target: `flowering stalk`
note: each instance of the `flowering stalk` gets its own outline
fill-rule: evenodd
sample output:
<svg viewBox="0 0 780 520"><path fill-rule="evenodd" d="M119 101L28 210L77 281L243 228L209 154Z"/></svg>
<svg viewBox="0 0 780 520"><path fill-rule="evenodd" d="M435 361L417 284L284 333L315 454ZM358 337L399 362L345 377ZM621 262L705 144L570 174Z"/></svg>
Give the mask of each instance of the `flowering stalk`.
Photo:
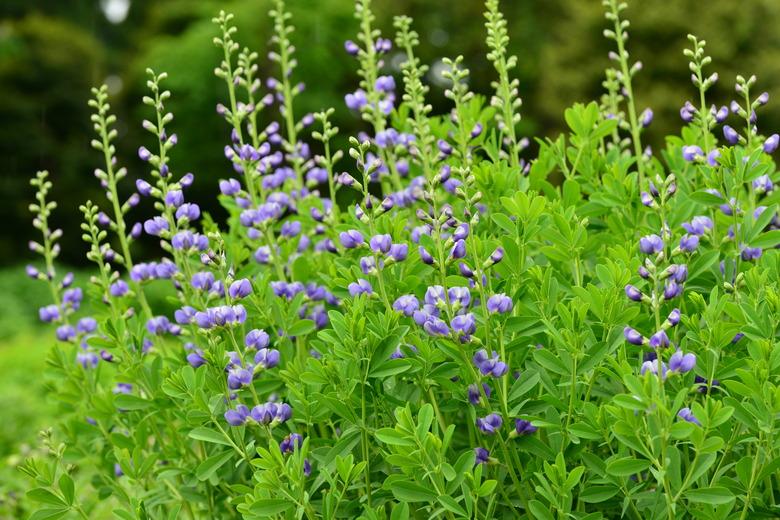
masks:
<svg viewBox="0 0 780 520"><path fill-rule="evenodd" d="M111 204L113 211L113 218L110 222L111 229L116 233L121 249L121 255L117 255L116 260L124 265L129 273L134 267L129 246L132 235L128 234L124 218L125 213L129 210L129 205L124 209L120 206L117 182L127 175L127 170L123 167L115 169L117 161L115 155L116 150L112 142L117 137L117 131L112 127L116 120L116 116L109 113L108 92L107 86L103 85L99 88L92 88L94 98L89 101L89 106L96 110L91 119L100 139L92 139L92 147L103 152L105 163L105 170L95 169L95 175L101 182L101 186L106 189L106 196ZM146 318L151 317L152 313L142 288L139 283L132 281L134 291ZM137 232L134 225L133 234Z"/></svg>
<svg viewBox="0 0 780 520"><path fill-rule="evenodd" d="M522 104L518 94L519 79L509 79L509 71L517 66L517 57L513 55L507 55L507 48L509 41L506 21L502 13L499 9L499 0L486 0L484 16L487 20L485 24L487 32L486 42L490 50L486 57L491 61L498 75L498 81L491 82L496 94L491 100L491 106L498 108L496 119L499 130L508 138L509 158L509 163L512 168L520 167L519 158L521 146L516 134L516 126L520 120L520 116L517 112Z"/></svg>
<svg viewBox="0 0 780 520"><path fill-rule="evenodd" d="M616 42L618 52L612 56L619 63L620 69L617 79L621 82L626 100L629 119L630 130L638 172L638 185L643 187L645 176L644 170L645 165L641 140L641 126L637 116L632 83L633 76L642 68L641 62L636 62L629 67L629 55L625 45L628 38L627 29L631 23L627 20L621 20L620 12L627 8L627 4L618 0L603 0L603 4L608 10L605 14L606 19L613 22L613 29L606 29L603 36Z"/></svg>

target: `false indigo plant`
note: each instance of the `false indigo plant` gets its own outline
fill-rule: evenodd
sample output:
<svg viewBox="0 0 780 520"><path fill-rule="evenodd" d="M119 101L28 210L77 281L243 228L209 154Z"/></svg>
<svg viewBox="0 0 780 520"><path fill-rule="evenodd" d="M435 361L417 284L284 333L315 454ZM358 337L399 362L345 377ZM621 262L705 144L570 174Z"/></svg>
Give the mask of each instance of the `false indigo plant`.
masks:
<svg viewBox="0 0 780 520"><path fill-rule="evenodd" d="M95 175L107 197L81 206L87 257L96 267L86 288L54 270L59 249L47 172L37 173L33 223L43 237L29 246L44 262L26 267L28 275L49 285L52 303L40 309L40 320L54 325L57 342L49 354L50 386L61 404L59 427L44 434L47 456L31 457L20 467L35 483L28 497L42 504L32 517L207 518L633 518L753 518L779 515L780 446L774 432L780 407L780 272L777 173L772 157L780 138L760 125L760 108L769 101L754 76L736 78L735 101L719 107L706 98L718 74L706 74L705 42L692 36L686 54L696 97L681 107L682 127L658 154L642 146L642 134L652 123L654 111L635 107L633 78L642 67L629 57L626 3L605 0L608 39L615 43L601 103L577 104L565 112L568 134L541 142L537 158L523 158L518 81L510 75L518 60L506 52L510 31L496 0L485 1L487 58L495 69L494 93L471 92L463 57L442 60L450 112L436 115L427 100L429 69L415 53L420 40L410 17L396 17L394 38L377 30L370 0L357 0L355 35L343 45L360 78L341 106L302 116L294 101L305 89L295 81L294 25L284 0L273 1L270 70L260 70L257 53L240 47L230 13L218 13L214 42L223 53L214 73L225 82L225 100L215 111L225 122L225 169L217 178L177 170L175 155L177 140L164 74L148 70L147 118L141 124L151 137L137 149L148 170L132 174L118 164L115 123L105 86L93 90L94 147L102 154ZM218 224L186 195L195 181L210 184L230 217ZM330 122L335 110L349 110L366 124L343 151L333 145L340 131ZM144 233L160 243L159 259L135 262L132 244ZM152 308L144 294L153 283L168 290L175 312ZM155 216L137 222L134 208L148 199Z"/></svg>

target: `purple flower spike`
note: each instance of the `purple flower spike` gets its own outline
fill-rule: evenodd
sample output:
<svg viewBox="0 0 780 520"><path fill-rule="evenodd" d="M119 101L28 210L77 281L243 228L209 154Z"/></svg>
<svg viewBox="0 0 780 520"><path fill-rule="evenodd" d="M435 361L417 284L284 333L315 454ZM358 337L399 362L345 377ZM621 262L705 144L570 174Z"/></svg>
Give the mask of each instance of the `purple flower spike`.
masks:
<svg viewBox="0 0 780 520"><path fill-rule="evenodd" d="M674 372L685 373L693 369L696 364L696 357L693 353L685 354L678 349L669 359L669 370Z"/></svg>
<svg viewBox="0 0 780 520"><path fill-rule="evenodd" d="M681 409L678 413L678 417L687 422L692 423L696 425L701 426L700 422L693 414L690 408L686 407Z"/></svg>
<svg viewBox="0 0 780 520"><path fill-rule="evenodd" d="M492 435L496 433L501 427L503 423L503 419L498 413L492 413L483 418L477 418L476 423L477 427L484 433L488 435Z"/></svg>

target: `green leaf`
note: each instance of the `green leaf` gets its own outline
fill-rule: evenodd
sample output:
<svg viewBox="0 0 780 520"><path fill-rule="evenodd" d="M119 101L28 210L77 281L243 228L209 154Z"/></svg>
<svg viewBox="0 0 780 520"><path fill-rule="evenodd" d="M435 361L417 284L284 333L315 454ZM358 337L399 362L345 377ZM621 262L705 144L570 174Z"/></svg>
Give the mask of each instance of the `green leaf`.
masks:
<svg viewBox="0 0 780 520"><path fill-rule="evenodd" d="M73 480L68 474L63 474L59 480L59 487L68 505L72 505L74 501L75 492L75 488Z"/></svg>
<svg viewBox="0 0 780 520"><path fill-rule="evenodd" d="M315 330L316 326L313 320L303 319L298 321L289 328L285 333L289 336L303 336L308 334Z"/></svg>
<svg viewBox="0 0 780 520"><path fill-rule="evenodd" d="M208 480L218 469L231 459L233 455L233 451L225 451L225 452L212 456L203 461L196 469L196 477L202 481Z"/></svg>
<svg viewBox="0 0 780 520"><path fill-rule="evenodd" d="M689 198L694 201L705 205L712 206L718 206L724 203L725 201L723 198L707 192L705 191L698 191L689 195Z"/></svg>
<svg viewBox="0 0 780 520"><path fill-rule="evenodd" d="M383 428L374 432L374 436L382 442L389 445L404 446L415 446L414 440L409 438L403 434L391 428Z"/></svg>
<svg viewBox="0 0 780 520"><path fill-rule="evenodd" d="M413 482L403 480L394 482L391 485L391 490L396 499L403 502L432 502L436 500L436 495L430 488L422 486Z"/></svg>
<svg viewBox="0 0 780 520"><path fill-rule="evenodd" d="M517 232L517 225L506 215L502 213L492 213L491 218L495 224L513 236L515 236Z"/></svg>
<svg viewBox="0 0 780 520"><path fill-rule="evenodd" d="M495 489L497 485L497 481L492 479L484 481L478 490L477 493L478 496L483 497L490 495Z"/></svg>
<svg viewBox="0 0 780 520"><path fill-rule="evenodd" d="M650 461L628 457L612 461L607 464L606 469L607 473L614 476L624 477L637 474L647 469L650 465Z"/></svg>
<svg viewBox="0 0 780 520"><path fill-rule="evenodd" d="M772 248L779 244L780 244L780 230L772 230L759 235L757 238L750 242L750 247L766 249Z"/></svg>
<svg viewBox="0 0 780 520"><path fill-rule="evenodd" d="M292 501L285 499L258 499L249 508L250 512L256 515L268 517L282 513L293 507L295 505Z"/></svg>
<svg viewBox="0 0 780 520"><path fill-rule="evenodd" d="M579 496L579 499L587 503L599 503L608 500L617 494L619 490L619 488L612 486L587 486Z"/></svg>
<svg viewBox="0 0 780 520"><path fill-rule="evenodd" d="M450 496L439 496L438 499L442 506L446 509L460 516L464 517L468 516L467 512Z"/></svg>
<svg viewBox="0 0 780 520"><path fill-rule="evenodd" d="M529 509L532 514L534 519L541 520L554 520L554 518L547 507L546 507L540 502L536 500L531 500L529 503Z"/></svg>
<svg viewBox="0 0 780 520"><path fill-rule="evenodd" d="M114 398L114 403L117 408L123 410L140 410L145 409L151 406L152 402L134 395L128 394L119 394Z"/></svg>
<svg viewBox="0 0 780 520"><path fill-rule="evenodd" d="M61 518L67 514L71 510L68 508L48 508L36 511L33 515L30 516L28 520L55 520Z"/></svg>
<svg viewBox="0 0 780 520"><path fill-rule="evenodd" d="M55 505L62 506L67 505L62 499L51 491L42 487L38 487L31 490L26 493L27 497L34 501L39 502Z"/></svg>
<svg viewBox="0 0 780 520"><path fill-rule="evenodd" d="M197 440L229 446L231 446L230 442L219 432L205 427L198 427L189 432L189 437Z"/></svg>
<svg viewBox="0 0 780 520"><path fill-rule="evenodd" d="M687 491L684 495L690 502L703 503L714 505L725 504L734 500L734 496L730 490L721 486L712 486L714 487L694 489Z"/></svg>

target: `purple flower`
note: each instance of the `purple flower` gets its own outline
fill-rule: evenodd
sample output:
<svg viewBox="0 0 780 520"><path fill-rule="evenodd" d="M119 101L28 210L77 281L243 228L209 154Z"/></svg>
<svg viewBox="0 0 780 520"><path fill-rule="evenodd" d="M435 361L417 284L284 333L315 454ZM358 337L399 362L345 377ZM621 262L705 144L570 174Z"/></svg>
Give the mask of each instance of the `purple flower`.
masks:
<svg viewBox="0 0 780 520"><path fill-rule="evenodd" d="M714 225L712 219L706 216L696 216L688 223L683 223L682 226L688 233L699 236L704 235L708 230L712 230Z"/></svg>
<svg viewBox="0 0 780 520"><path fill-rule="evenodd" d="M153 187L147 182L141 179L136 179L136 188L139 194L143 196L149 196Z"/></svg>
<svg viewBox="0 0 780 520"><path fill-rule="evenodd" d="M630 284L625 286L625 293L628 298L633 301L638 302L642 301L643 296L640 290L634 286Z"/></svg>
<svg viewBox="0 0 780 520"><path fill-rule="evenodd" d="M170 322L167 317L163 316L157 316L149 319L146 324L146 327L150 334L155 335L161 335L167 332L171 326Z"/></svg>
<svg viewBox="0 0 780 520"><path fill-rule="evenodd" d="M398 262L402 261L406 259L408 255L408 244L402 243L397 244L392 244L389 250L388 254L394 261Z"/></svg>
<svg viewBox="0 0 780 520"><path fill-rule="evenodd" d="M423 246L419 246L418 251L422 262L427 265L433 265L435 261L433 257Z"/></svg>
<svg viewBox="0 0 780 520"><path fill-rule="evenodd" d="M720 150L716 149L713 149L708 153L706 158L707 162L710 166L715 167L718 165L718 159L720 158L721 154Z"/></svg>
<svg viewBox="0 0 780 520"><path fill-rule="evenodd" d="M157 216L145 221L143 227L147 234L155 236L160 236L163 231L167 231L169 227L168 221L164 218L160 216Z"/></svg>
<svg viewBox="0 0 780 520"><path fill-rule="evenodd" d="M773 191L773 184L769 176L770 175L762 175L753 180L752 185L757 194L761 194Z"/></svg>
<svg viewBox="0 0 780 520"><path fill-rule="evenodd" d="M475 456L475 465L480 464L487 464L489 460L489 452L486 448L479 447L474 448Z"/></svg>
<svg viewBox="0 0 780 520"><path fill-rule="evenodd" d="M347 107L351 110L359 110L368 103L366 93L363 89L358 89L353 93L345 95L345 103Z"/></svg>
<svg viewBox="0 0 780 520"><path fill-rule="evenodd" d="M56 305L52 304L47 306L39 308L39 317L42 322L49 323L58 320L60 317L60 313L59 309Z"/></svg>
<svg viewBox="0 0 780 520"><path fill-rule="evenodd" d="M696 425L701 426L700 422L693 414L690 408L686 407L681 409L680 409L677 415L678 417L687 422L692 423Z"/></svg>
<svg viewBox="0 0 780 520"><path fill-rule="evenodd" d="M284 438L279 444L280 450L282 454L292 453L293 452L302 445L303 438L300 434L296 433L291 433Z"/></svg>
<svg viewBox="0 0 780 520"><path fill-rule="evenodd" d="M494 377L500 377L504 375L508 372L508 366L499 359L498 353L494 351L490 357L485 349L481 349L475 353L472 359L474 364L479 370L482 375L488 375Z"/></svg>
<svg viewBox="0 0 780 520"><path fill-rule="evenodd" d="M669 338L664 330L660 330L651 336L649 340L649 346L654 349L664 348L669 346L670 342Z"/></svg>
<svg viewBox="0 0 780 520"><path fill-rule="evenodd" d="M647 254L651 254L658 253L662 252L664 247L664 243L662 239L658 235L653 234L642 237L640 240L640 249L642 253Z"/></svg>
<svg viewBox="0 0 780 520"><path fill-rule="evenodd" d="M254 362L256 367L261 367L265 369L269 369L278 366L280 359L280 354L278 350L274 349L260 348L254 356Z"/></svg>
<svg viewBox="0 0 780 520"><path fill-rule="evenodd" d="M201 350L197 349L187 354L186 359L189 364L194 368L197 368L201 366L206 364L206 361Z"/></svg>
<svg viewBox="0 0 780 520"><path fill-rule="evenodd" d="M455 241L464 240L468 237L470 232L470 228L467 223L463 223L458 225L452 235L452 239Z"/></svg>
<svg viewBox="0 0 780 520"><path fill-rule="evenodd" d="M642 126L646 128L652 123L654 114L650 108L646 108L640 116L640 121Z"/></svg>
<svg viewBox="0 0 780 520"><path fill-rule="evenodd" d="M447 292L450 305L456 310L468 307L471 301L471 295L469 289L466 287L452 287Z"/></svg>
<svg viewBox="0 0 780 520"><path fill-rule="evenodd" d="M292 238L296 236L301 232L302 226L300 221L287 221L282 224L280 231L281 236L288 238Z"/></svg>
<svg viewBox="0 0 780 520"><path fill-rule="evenodd" d="M776 133L766 139L763 145L763 151L768 154L772 153L777 149L780 144L780 135Z"/></svg>
<svg viewBox="0 0 780 520"><path fill-rule="evenodd" d="M371 295L373 293L373 289L371 285L367 280L363 279L358 279L357 281L349 284L348 289L349 293L352 297L356 297L361 294Z"/></svg>
<svg viewBox="0 0 780 520"><path fill-rule="evenodd" d="M210 290L214 284L215 281L213 273L205 271L201 272L193 273L191 280L191 286L195 289L206 291Z"/></svg>
<svg viewBox="0 0 780 520"><path fill-rule="evenodd" d="M246 334L245 339L245 346L248 348L257 349L257 350L265 348L269 345L270 341L269 335L265 331L261 329L253 329Z"/></svg>
<svg viewBox="0 0 780 520"><path fill-rule="evenodd" d="M499 414L495 413L491 413L483 418L477 418L476 423L477 427L484 433L488 435L492 435L496 433L501 427L503 423L503 419Z"/></svg>
<svg viewBox="0 0 780 520"><path fill-rule="evenodd" d="M242 404L237 406L235 410L229 410L225 412L224 416L227 422L232 426L240 426L244 424L249 416L250 413L248 407Z"/></svg>
<svg viewBox="0 0 780 520"><path fill-rule="evenodd" d="M450 254L451 258L458 259L465 257L466 253L466 244L464 240L458 240L451 249Z"/></svg>
<svg viewBox="0 0 780 520"><path fill-rule="evenodd" d="M395 90L396 87L395 82L393 77L389 75L379 76L376 81L374 86L376 91L382 92L389 93Z"/></svg>
<svg viewBox="0 0 780 520"><path fill-rule="evenodd" d="M645 339L639 332L632 328L628 326L624 328L624 336L627 341L632 344L640 346L644 344Z"/></svg>
<svg viewBox="0 0 780 520"><path fill-rule="evenodd" d="M491 254L487 263L487 267L488 266L499 263L503 259L504 255L504 249L501 247L497 247Z"/></svg>
<svg viewBox="0 0 780 520"><path fill-rule="evenodd" d="M411 317L414 312L419 309L419 300L413 295L403 295L397 298L393 304L393 309L399 312L402 312L406 317Z"/></svg>
<svg viewBox="0 0 780 520"><path fill-rule="evenodd" d="M167 192L164 199L166 205L178 208L180 206L184 203L184 196L182 190L172 190Z"/></svg>
<svg viewBox="0 0 780 520"><path fill-rule="evenodd" d="M695 160L704 156L702 149L696 145L688 145L682 147L682 155L685 160L690 162Z"/></svg>
<svg viewBox="0 0 780 520"><path fill-rule="evenodd" d="M70 325L65 324L60 326L56 329L56 336L58 340L64 342L72 340L76 337L76 331L74 327Z"/></svg>
<svg viewBox="0 0 780 520"><path fill-rule="evenodd" d="M84 317L77 322L76 329L79 333L85 334L94 332L97 328L97 322L94 318L90 317Z"/></svg>
<svg viewBox="0 0 780 520"><path fill-rule="evenodd" d="M688 252L694 252L698 248L699 242L699 236L695 235L684 235L680 240L679 247L681 251Z"/></svg>
<svg viewBox="0 0 780 520"><path fill-rule="evenodd" d="M230 286L228 290L229 296L233 299L240 299L245 297L252 293L252 286L250 281L247 278L243 279L235 280Z"/></svg>
<svg viewBox="0 0 780 520"><path fill-rule="evenodd" d="M339 233L339 236L342 246L348 249L355 248L363 245L365 241L363 235L359 231L355 230L350 230Z"/></svg>
<svg viewBox="0 0 780 520"><path fill-rule="evenodd" d="M467 393L468 399L471 404L475 406L479 405L482 399L483 395L479 388L476 384L472 384L468 386ZM486 383L482 383L482 387L484 391L484 395L488 398L490 397L491 393L490 387Z"/></svg>
<svg viewBox="0 0 780 520"><path fill-rule="evenodd" d="M449 329L446 323L442 320L436 317L429 316L423 324L423 328L426 333L432 336L445 336L449 334Z"/></svg>
<svg viewBox="0 0 780 520"><path fill-rule="evenodd" d="M667 318L667 322L668 322L670 326L674 327L675 326L679 323L681 316L680 310L678 309L673 309L670 313Z"/></svg>
<svg viewBox="0 0 780 520"><path fill-rule="evenodd" d="M653 360L648 360L643 363L640 369L640 374L644 375L648 372L654 375L658 376L658 360L657 359ZM666 379L668 369L665 363L661 362L662 379Z"/></svg>
<svg viewBox="0 0 780 520"><path fill-rule="evenodd" d="M390 249L392 245L392 237L388 234L381 234L371 237L369 244L372 251L379 253L387 253Z"/></svg>
<svg viewBox="0 0 780 520"><path fill-rule="evenodd" d="M494 313L498 313L503 314L507 313L511 311L513 307L513 303L510 297L503 293L499 293L492 296L488 299L487 304L487 308L489 312Z"/></svg>
<svg viewBox="0 0 780 520"><path fill-rule="evenodd" d="M452 319L450 324L453 330L458 333L465 336L469 336L475 332L476 328L476 322L473 314L471 313L456 316Z"/></svg>
<svg viewBox="0 0 780 520"><path fill-rule="evenodd" d="M747 261L753 261L759 259L762 255L762 248L756 248L752 247L744 246L741 252L741 256L742 260Z"/></svg>
<svg viewBox="0 0 780 520"><path fill-rule="evenodd" d="M685 373L693 369L696 364L696 357L693 353L685 354L678 349L669 359L669 370L674 372Z"/></svg>
<svg viewBox="0 0 780 520"><path fill-rule="evenodd" d="M142 146L138 149L138 155L141 160L146 162L150 160L152 156L151 152L146 148L146 147Z"/></svg>
<svg viewBox="0 0 780 520"><path fill-rule="evenodd" d="M350 55L354 56L358 54L359 50L359 48L357 44L351 40L346 40L344 44L345 51Z"/></svg>
<svg viewBox="0 0 780 520"><path fill-rule="evenodd" d="M739 135L732 127L728 125L724 125L723 130L723 134L725 139L729 144L734 145L738 143L739 139Z"/></svg>
<svg viewBox="0 0 780 520"><path fill-rule="evenodd" d="M85 369L93 368L96 367L99 361L98 356L94 352L84 351L79 351L76 356L76 361Z"/></svg>
<svg viewBox="0 0 780 520"><path fill-rule="evenodd" d="M513 436L530 435L536 432L538 429L537 427L532 425L531 421L526 420L522 419L515 419L515 429L509 434Z"/></svg>

